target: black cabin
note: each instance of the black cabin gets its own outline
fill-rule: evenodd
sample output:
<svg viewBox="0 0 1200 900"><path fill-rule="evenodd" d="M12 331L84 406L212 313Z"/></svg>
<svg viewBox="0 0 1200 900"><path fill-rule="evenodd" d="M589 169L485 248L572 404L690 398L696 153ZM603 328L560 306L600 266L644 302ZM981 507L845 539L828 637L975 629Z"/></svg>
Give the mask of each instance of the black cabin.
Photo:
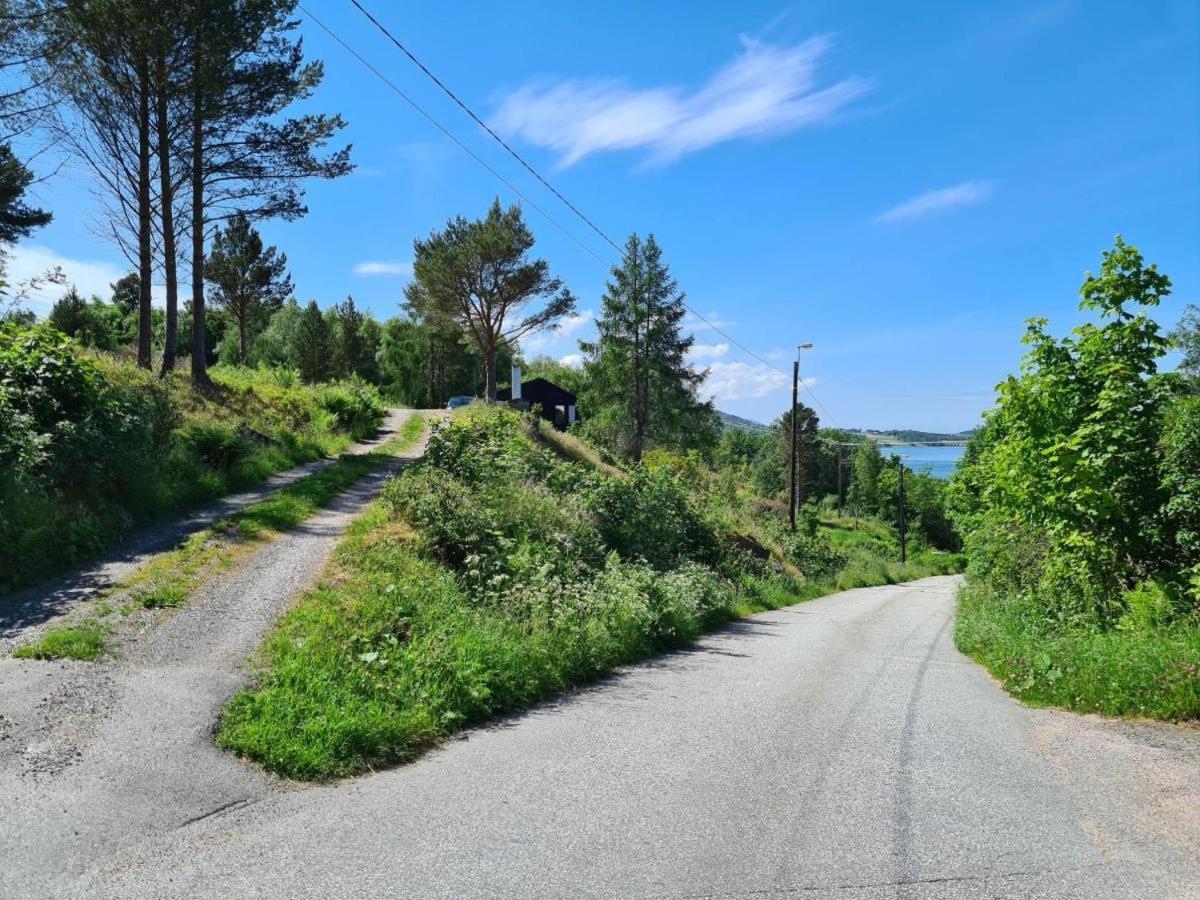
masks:
<svg viewBox="0 0 1200 900"><path fill-rule="evenodd" d="M577 419L577 400L576 395L543 378L535 378L521 383L518 376L516 380L517 388L515 402L513 396L513 390L508 388L497 391L497 400L510 402L525 410L539 405L542 417L560 429L565 429Z"/></svg>

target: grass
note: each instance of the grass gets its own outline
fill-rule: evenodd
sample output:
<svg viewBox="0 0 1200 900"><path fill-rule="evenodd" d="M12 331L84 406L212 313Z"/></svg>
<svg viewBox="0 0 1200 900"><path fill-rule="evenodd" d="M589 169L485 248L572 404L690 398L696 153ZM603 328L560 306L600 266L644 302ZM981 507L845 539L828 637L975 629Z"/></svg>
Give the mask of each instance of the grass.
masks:
<svg viewBox="0 0 1200 900"><path fill-rule="evenodd" d="M837 580L801 580L782 572L724 580L700 566L655 571L612 553L602 569L571 582L548 585L535 572L520 576L517 590L496 594L480 588L468 558L461 573L435 561L429 537L457 514L441 505L420 534L381 502L372 506L348 529L319 585L304 594L263 644L256 660L258 686L234 696L220 717L217 744L285 777L318 781L348 776L411 760L452 733L495 716L522 709L670 647L686 645L704 631L730 620L839 591ZM554 495L530 482L515 482L504 527L489 531L491 543L511 543L510 561L529 551L520 541L553 528L557 510L572 503L570 495ZM938 565L915 562L904 570L897 564L854 574L863 583L880 584L937 573ZM455 539L474 545L475 535L454 531ZM487 483L471 488L482 507ZM580 533L565 529L564 548ZM455 421L470 428L470 414L462 413ZM943 566L956 569L959 561L947 556Z"/></svg>
<svg viewBox="0 0 1200 900"><path fill-rule="evenodd" d="M498 715L525 708L666 648L639 636L632 621L616 613L556 626L543 621L525 621L472 603L449 571L417 555L414 533L375 505L352 525L319 586L305 594L266 640L257 657L259 687L239 693L223 710L217 735L217 744L288 778L320 781L349 776L411 760L454 732ZM696 634L728 621L837 592L838 584L826 582L797 583L783 576L748 584L726 608L696 624ZM909 578L923 577L924 571L909 569ZM695 635L690 634L673 643L686 645Z"/></svg>
<svg viewBox="0 0 1200 900"><path fill-rule="evenodd" d="M1109 629L1086 627L1051 626L1028 605L999 596L982 584L968 584L961 593L955 635L958 648L988 669L1016 697L1025 703L1114 716L1133 716L1173 721L1200 719L1200 624L1193 620L1155 628Z"/></svg>
<svg viewBox="0 0 1200 900"><path fill-rule="evenodd" d="M459 729L509 711L520 710L671 645L686 643L699 631L734 616L733 610L681 625L694 627L665 642L650 639L637 620L638 596L629 596L594 616L526 619L472 602L449 571L416 555L413 531L389 518L378 503L355 522L339 547L321 585L306 593L267 640L259 656L260 687L237 694L221 715L217 744L288 778L324 781L408 761ZM752 599L756 610L796 601L793 595L764 591Z"/></svg>
<svg viewBox="0 0 1200 900"><path fill-rule="evenodd" d="M577 463L614 478L626 478L628 473L605 461L597 450L573 435L560 431L545 421L539 420L536 424L526 425L526 434L535 441L548 447L565 460Z"/></svg>
<svg viewBox="0 0 1200 900"><path fill-rule="evenodd" d="M100 620L90 619L71 625L59 626L47 630L39 640L19 647L13 654L15 658L44 660L63 659L94 661L105 653L108 628Z"/></svg>
<svg viewBox="0 0 1200 900"><path fill-rule="evenodd" d="M395 437L378 452L346 456L193 535L176 548L161 554L108 592L105 596L125 595L129 602L124 613L132 608L159 609L179 606L207 579L230 568L260 544L296 527L364 476L418 441L425 423L420 415L411 415ZM52 628L38 641L17 649L13 656L40 659L96 659L105 651L109 632L105 619L118 611L105 601L101 615L78 624L69 623ZM95 646L87 655L80 655L85 647Z"/></svg>

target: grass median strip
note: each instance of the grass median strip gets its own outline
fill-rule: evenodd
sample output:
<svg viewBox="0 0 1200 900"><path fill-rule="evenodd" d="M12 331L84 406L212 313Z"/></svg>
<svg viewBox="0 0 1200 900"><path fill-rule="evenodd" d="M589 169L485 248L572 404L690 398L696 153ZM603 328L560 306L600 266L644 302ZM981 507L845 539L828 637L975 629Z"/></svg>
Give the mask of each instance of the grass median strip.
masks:
<svg viewBox="0 0 1200 900"><path fill-rule="evenodd" d="M424 428L424 417L414 414L404 423L399 432L378 451L356 455L344 455L330 465L278 491L239 512L195 534L175 549L159 555L129 578L105 592L104 596L76 619L48 628L38 639L13 651L17 658L95 660L108 652L108 641L117 618L142 610L165 609L181 605L199 585L229 568L260 545L304 522L354 483L417 442Z"/></svg>
<svg viewBox="0 0 1200 900"><path fill-rule="evenodd" d="M342 777L410 760L461 728L519 710L658 652L690 643L705 631L741 615L781 607L837 590L832 578L797 581L784 567L751 557L724 538L722 527L702 514L673 476L640 471L619 477L562 459L530 439L507 410L483 409L459 415L431 439L425 462L391 481L381 498L350 526L321 581L282 617L258 656L258 687L235 695L221 715L217 743L290 779L319 780Z"/></svg>

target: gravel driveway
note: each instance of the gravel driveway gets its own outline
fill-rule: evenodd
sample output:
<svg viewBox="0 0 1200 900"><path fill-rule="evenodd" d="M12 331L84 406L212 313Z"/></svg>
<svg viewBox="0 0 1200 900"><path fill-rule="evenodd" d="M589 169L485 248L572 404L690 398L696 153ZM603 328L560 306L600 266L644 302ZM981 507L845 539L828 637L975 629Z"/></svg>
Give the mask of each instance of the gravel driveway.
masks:
<svg viewBox="0 0 1200 900"><path fill-rule="evenodd" d="M79 603L116 584L144 565L153 555L176 546L189 536L289 485L336 462L334 457L314 461L271 477L250 490L224 498L175 518L150 525L132 534L107 556L74 571L57 576L17 593L0 597L0 656L20 645L27 642L48 622L66 613ZM411 414L411 410L391 409L374 437L355 444L345 452L359 454L372 451L393 437Z"/></svg>

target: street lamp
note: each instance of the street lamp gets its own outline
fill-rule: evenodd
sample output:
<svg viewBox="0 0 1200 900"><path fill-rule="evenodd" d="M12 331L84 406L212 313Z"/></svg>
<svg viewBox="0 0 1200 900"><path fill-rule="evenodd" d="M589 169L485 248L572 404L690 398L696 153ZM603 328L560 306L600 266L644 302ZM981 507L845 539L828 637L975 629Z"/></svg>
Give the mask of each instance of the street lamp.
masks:
<svg viewBox="0 0 1200 900"><path fill-rule="evenodd" d="M810 341L797 345L797 357L794 363L791 417L791 453L789 505L789 519L791 530L795 533L798 500L797 495L797 474L798 458L797 435L797 412L799 377L799 368L801 351L812 349L813 345Z"/></svg>

